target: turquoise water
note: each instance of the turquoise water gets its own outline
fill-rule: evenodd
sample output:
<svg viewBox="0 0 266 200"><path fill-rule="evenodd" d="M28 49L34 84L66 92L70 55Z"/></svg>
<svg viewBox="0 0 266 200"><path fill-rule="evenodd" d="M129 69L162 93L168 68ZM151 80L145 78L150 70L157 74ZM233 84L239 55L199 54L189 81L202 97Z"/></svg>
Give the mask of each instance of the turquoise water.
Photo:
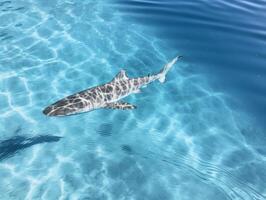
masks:
<svg viewBox="0 0 266 200"><path fill-rule="evenodd" d="M153 15L147 8L147 3L157 6L158 1L144 1L144 6L138 1L96 1L92 0L80 1L69 0L31 1L18 0L16 1L0 1L0 121L1 140L0 145L0 199L164 199L266 199L266 168L265 131L263 127L264 115L253 111L258 109L242 109L241 105L246 105L245 96L226 88L238 88L235 84L225 79L226 84L221 84L221 78L207 67L197 60L195 48L184 48L184 41L172 32L174 40L163 31L157 31L155 20L148 21ZM132 111L110 110L99 110L83 114L57 118L48 117L42 114L43 108L57 100L73 93L111 80L120 69L125 69L130 77L142 76L157 71L178 53L185 57L170 71L164 84L156 82L143 89L142 93L129 96L125 100L136 105L137 109ZM134 2L133 7L142 8L144 17L139 19L130 11ZM184 34L197 33L198 29L192 30L185 26L179 29ZM199 1L192 6L213 5L205 1ZM209 61L213 61L219 52L211 55ZM205 35L206 44L213 44L211 39L208 43ZM254 85L262 82L249 81ZM262 104L254 103L263 110Z"/></svg>

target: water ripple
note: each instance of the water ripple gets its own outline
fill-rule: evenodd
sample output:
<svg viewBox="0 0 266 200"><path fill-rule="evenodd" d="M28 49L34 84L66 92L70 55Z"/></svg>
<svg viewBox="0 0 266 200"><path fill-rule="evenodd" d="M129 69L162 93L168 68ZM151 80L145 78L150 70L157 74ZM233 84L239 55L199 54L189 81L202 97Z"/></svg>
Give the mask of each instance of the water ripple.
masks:
<svg viewBox="0 0 266 200"><path fill-rule="evenodd" d="M227 198L234 200L239 199L248 200L246 199L255 200L262 200L266 198L266 197L251 186L246 183L245 181L238 178L231 172L225 168L220 167L211 163L185 155L179 154L173 159L168 152L167 156L158 154L151 151L146 153L144 157L147 157L148 159L159 160L166 163L174 166L180 169L187 171L193 175L198 177L201 181L216 185L216 187L224 193Z"/></svg>
<svg viewBox="0 0 266 200"><path fill-rule="evenodd" d="M249 10L256 8L263 17L262 9L257 7L264 1L248 2L216 1L212 4L208 1L136 0L110 1L77 1L71 0L29 1L20 0L16 1L0 1L1 16L0 27L0 130L1 136L10 139L2 142L3 158L0 164L0 199L170 199L193 199L196 192L199 199L265 199L263 170L265 172L264 132L255 131L254 126L245 115L232 109L226 102L231 98L227 93L211 89L205 75L196 71L206 65L195 64L194 57L207 55L206 63L215 58L228 67L220 68L220 73L225 72L233 75L239 70L231 66L240 64L231 58L240 58L249 54L252 44L242 39L250 36L260 50L265 34L264 24L256 20L257 14ZM130 77L140 76L158 71L172 57L182 52L186 58L172 69L165 84L155 83L143 89L142 93L130 96L125 100L137 105L138 109L127 112L116 110L102 110L64 118L48 118L41 112L47 104L67 95L111 80L121 68L125 69ZM249 85L250 90L258 89L263 97L264 87L246 81L252 72L247 66L242 66L243 73L237 75L243 87ZM60 137L26 137L23 132L56 132L66 139L46 147L38 143L58 141ZM230 47L241 54L228 53L226 59L221 60L220 54L228 51L228 47L219 49L216 42L223 45L226 41L220 39L221 34L227 36L226 42L231 43L231 36L236 47ZM161 29L171 33L157 35L151 27L146 28L130 18L136 16L140 17L144 24L155 25L162 24ZM233 8L242 11L239 15L228 24L222 18L230 15ZM254 61L254 55L260 56L255 60L264 59L263 51L253 53L247 60ZM182 31L185 37L179 37L178 46L173 49L171 45ZM253 65L257 71L263 68L259 65ZM182 49L183 45L188 46L189 51ZM119 9L125 11L126 15L120 13ZM200 37L195 40L193 33ZM223 193L217 197L218 190ZM259 79L262 86L263 76ZM208 35L204 30L211 30ZM213 49L207 44L213 44ZM246 128L250 123L252 128Z"/></svg>

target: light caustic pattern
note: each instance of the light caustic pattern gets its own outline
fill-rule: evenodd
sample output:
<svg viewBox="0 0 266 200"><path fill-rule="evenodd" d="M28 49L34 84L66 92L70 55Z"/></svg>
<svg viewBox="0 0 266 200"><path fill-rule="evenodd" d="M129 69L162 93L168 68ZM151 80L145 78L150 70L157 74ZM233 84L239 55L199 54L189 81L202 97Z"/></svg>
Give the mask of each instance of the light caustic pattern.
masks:
<svg viewBox="0 0 266 200"><path fill-rule="evenodd" d="M50 118L42 114L43 108L61 98L73 93L111 80L120 69L125 69L130 77L145 75L157 71L178 53L147 32L143 27L123 20L123 15L119 14L110 1L61 1L57 0L43 1L0 1L0 116L0 130L1 136L0 151L0 199L154 199L265 199L265 178L265 153L261 141L252 136L255 129L247 128L248 124L241 114L237 114L226 105L224 94L212 91L206 83L205 78L194 73L185 61L179 63L169 72L165 84L154 83L137 94L128 97L126 101L135 104L138 108L132 111L108 110L100 110L70 117Z"/></svg>

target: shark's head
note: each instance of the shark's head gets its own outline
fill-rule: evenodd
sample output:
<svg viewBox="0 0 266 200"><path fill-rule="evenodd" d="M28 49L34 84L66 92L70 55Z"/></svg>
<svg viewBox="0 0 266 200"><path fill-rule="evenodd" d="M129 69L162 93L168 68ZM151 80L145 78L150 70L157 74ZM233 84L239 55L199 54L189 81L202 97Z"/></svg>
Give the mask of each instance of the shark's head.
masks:
<svg viewBox="0 0 266 200"><path fill-rule="evenodd" d="M72 112L67 110L67 108L65 107L60 107L52 106L53 105L46 107L43 111L44 114L48 116L61 116L68 115L72 114Z"/></svg>
<svg viewBox="0 0 266 200"><path fill-rule="evenodd" d="M93 110L87 105L84 104L86 103L79 101L81 102L72 102L66 99L63 99L47 107L43 110L43 113L48 116L63 116L76 114L81 112L84 111L82 110L87 111ZM86 106L86 110L84 110L84 109Z"/></svg>

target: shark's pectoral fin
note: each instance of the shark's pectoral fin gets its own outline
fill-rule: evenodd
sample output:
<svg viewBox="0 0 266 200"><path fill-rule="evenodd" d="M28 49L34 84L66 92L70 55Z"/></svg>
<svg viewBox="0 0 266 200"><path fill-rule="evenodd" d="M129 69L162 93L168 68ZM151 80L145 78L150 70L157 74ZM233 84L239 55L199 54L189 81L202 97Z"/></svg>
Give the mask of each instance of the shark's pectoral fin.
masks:
<svg viewBox="0 0 266 200"><path fill-rule="evenodd" d="M121 109L123 110L130 109L136 109L136 106L125 102L115 102L111 103L105 104L107 105L103 108L117 109Z"/></svg>

